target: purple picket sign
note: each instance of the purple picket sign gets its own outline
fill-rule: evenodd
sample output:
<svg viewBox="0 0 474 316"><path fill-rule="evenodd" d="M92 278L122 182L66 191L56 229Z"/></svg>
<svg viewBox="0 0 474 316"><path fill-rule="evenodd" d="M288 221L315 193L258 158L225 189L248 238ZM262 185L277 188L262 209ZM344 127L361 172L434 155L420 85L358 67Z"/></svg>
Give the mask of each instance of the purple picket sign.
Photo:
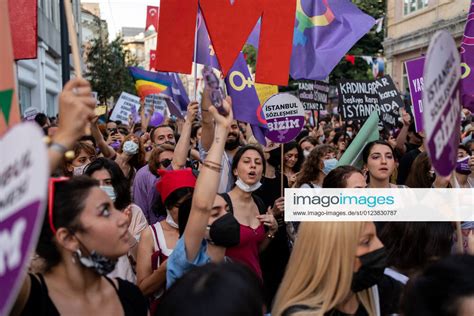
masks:
<svg viewBox="0 0 474 316"><path fill-rule="evenodd" d="M266 135L267 138L276 143L287 143L296 138L304 126L304 121L305 117L304 108L302 104L297 97L287 93L280 93L269 98L262 107L263 112L266 120L268 129Z"/></svg>
<svg viewBox="0 0 474 316"><path fill-rule="evenodd" d="M435 170L442 176L448 176L455 169L457 158L457 150L459 143L459 136L461 116L460 91L460 81L461 77L460 60L460 56L453 38L447 31L443 30L437 32L433 37L430 43L424 67L423 114L423 125L426 136L425 141L430 159Z"/></svg>
<svg viewBox="0 0 474 316"><path fill-rule="evenodd" d="M410 89L410 93L413 109L413 113L415 120L415 124L416 132L419 132L423 130L423 105L422 101L423 83L423 73L424 69L425 57L421 57L416 59L405 62L406 70Z"/></svg>
<svg viewBox="0 0 474 316"><path fill-rule="evenodd" d="M35 124L30 122L17 125L11 129L7 133L0 141L0 173L2 177L2 185L0 185L0 198L2 207L0 209L0 315L9 315L9 311L15 300L25 278L26 271L37 242L43 221L47 194L47 186L49 174L49 166L46 147L42 141L43 135L42 130Z"/></svg>
<svg viewBox="0 0 474 316"><path fill-rule="evenodd" d="M474 0L471 3L470 10L465 27L464 35L461 47L462 71L463 71L461 83L461 90L462 102L463 106L469 109L474 112L474 75L473 71L474 63Z"/></svg>

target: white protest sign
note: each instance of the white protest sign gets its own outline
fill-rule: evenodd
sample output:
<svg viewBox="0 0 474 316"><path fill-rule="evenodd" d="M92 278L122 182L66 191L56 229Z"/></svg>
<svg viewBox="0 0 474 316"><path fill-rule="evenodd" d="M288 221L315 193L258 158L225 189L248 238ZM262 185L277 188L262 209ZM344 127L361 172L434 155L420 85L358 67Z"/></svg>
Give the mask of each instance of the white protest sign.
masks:
<svg viewBox="0 0 474 316"><path fill-rule="evenodd" d="M137 113L140 107L140 97L124 92L122 92L116 104L110 117L110 120L115 121L120 120L123 124L127 124L129 120L129 116L134 112Z"/></svg>
<svg viewBox="0 0 474 316"><path fill-rule="evenodd" d="M37 109L34 107L29 107L24 111L23 115L25 119L25 120L30 121L34 120L36 115L39 113Z"/></svg>
<svg viewBox="0 0 474 316"><path fill-rule="evenodd" d="M23 282L27 267L30 261L32 252L36 246L44 216L47 193L47 186L49 174L49 165L46 146L42 140L44 135L42 131L36 124L28 122L19 124L10 129L0 141L0 182L0 311L0 315L8 315L9 309L13 303Z"/></svg>
<svg viewBox="0 0 474 316"><path fill-rule="evenodd" d="M446 31L438 31L433 37L430 43L424 67L424 90L422 91L423 113L423 126L426 134L425 143L434 168L441 176L447 176L455 169L457 157L457 150L459 143L459 134L461 117L460 92L459 82L461 77L460 56L455 42L451 35Z"/></svg>

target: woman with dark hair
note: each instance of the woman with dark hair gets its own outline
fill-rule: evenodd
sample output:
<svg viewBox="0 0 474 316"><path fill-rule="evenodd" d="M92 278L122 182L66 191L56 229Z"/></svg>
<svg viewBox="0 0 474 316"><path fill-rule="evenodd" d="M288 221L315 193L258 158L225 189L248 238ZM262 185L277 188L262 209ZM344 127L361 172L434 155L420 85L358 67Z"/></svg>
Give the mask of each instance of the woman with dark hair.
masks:
<svg viewBox="0 0 474 316"><path fill-rule="evenodd" d="M245 266L233 263L211 263L192 270L174 283L164 296L156 315L179 316L196 316L219 315L233 316L250 315L262 315L264 305L261 284L256 276Z"/></svg>
<svg viewBox="0 0 474 316"><path fill-rule="evenodd" d="M366 183L365 178L362 172L358 169L352 166L346 165L348 166L340 166L334 169L325 176L322 187L325 188L366 188Z"/></svg>
<svg viewBox="0 0 474 316"><path fill-rule="evenodd" d="M138 249L137 272L137 284L142 291L144 295L150 298L152 302L151 308L153 312L156 308L159 299L163 293L165 288L166 280L167 259L171 254L179 238L178 211L181 204L192 196L196 178L190 168L171 171L159 170L160 175L160 179L157 184L157 188L161 194L161 201L166 211L167 215L166 219L149 226L149 229L144 230L141 237Z"/></svg>
<svg viewBox="0 0 474 316"><path fill-rule="evenodd" d="M427 315L448 316L472 316L474 309L474 275L473 271L474 263L474 256L464 255L457 255L448 257L435 263L430 266L420 275L408 283L402 303L402 309L403 315L410 316L423 316Z"/></svg>
<svg viewBox="0 0 474 316"><path fill-rule="evenodd" d="M70 177L79 175L83 174L86 167L93 161L97 158L97 155L94 147L93 147L87 143L83 142L76 142L73 148L75 158L71 161L64 160L62 170L64 176Z"/></svg>
<svg viewBox="0 0 474 316"><path fill-rule="evenodd" d="M140 140L136 135L130 134L125 137L123 142L119 149L115 159L114 159L120 167L128 180L130 186L133 182L133 179L137 171L138 170L145 165L145 151L142 144Z"/></svg>
<svg viewBox="0 0 474 316"><path fill-rule="evenodd" d="M337 149L336 159L340 159L348 146L349 136L344 134L343 132L337 132L331 142L333 147Z"/></svg>
<svg viewBox="0 0 474 316"><path fill-rule="evenodd" d="M368 172L368 188L391 188L404 187L402 186L398 186L390 183L391 176L395 169L395 161L393 148L385 141L378 140L370 142L366 145L363 151L363 157L364 167Z"/></svg>
<svg viewBox="0 0 474 316"><path fill-rule="evenodd" d="M387 266L390 267L385 273L405 284L409 278L413 277L420 273L427 265L434 261L449 255L452 247L454 229L451 223L445 222L389 222L384 225L379 235L382 242L385 246L387 251Z"/></svg>
<svg viewBox="0 0 474 316"><path fill-rule="evenodd" d="M252 193L257 190L261 185L260 181L265 171L265 158L263 153L260 148L250 145L246 145L238 150L233 159L232 166L232 170L233 174L237 180L234 187L230 192L222 194L229 207L229 211L233 214L240 226L240 241L238 245L234 247L227 248L226 255L236 261L247 265L262 279L262 273L259 260L259 252L266 248L275 235L278 229L278 225L271 211L266 209L261 199ZM269 228L267 233L265 229L266 225Z"/></svg>
<svg viewBox="0 0 474 316"><path fill-rule="evenodd" d="M283 152L284 156L284 160L283 173L287 177L288 181L290 187L293 187L294 183L295 183L297 174L300 170L302 164L304 160L303 152L297 142L293 141L283 145L284 149Z"/></svg>
<svg viewBox="0 0 474 316"><path fill-rule="evenodd" d="M303 156L306 158L308 157L310 153L318 144L318 139L314 137L310 136L305 136L307 137L303 137L298 143L300 147L303 152Z"/></svg>
<svg viewBox="0 0 474 316"><path fill-rule="evenodd" d="M70 180L62 179L50 179L50 199L48 205L48 214L45 218L37 247L37 254L46 260L46 269L44 274L29 275L23 284L13 310L13 314L32 315L147 315L147 303L139 290L135 285L121 279L110 279L106 275L114 269L117 259L128 252L130 236L128 229L128 217L116 209L107 194L101 190L97 181L90 178L80 176Z"/></svg>
<svg viewBox="0 0 474 316"><path fill-rule="evenodd" d="M120 258L116 267L111 276L115 276L120 277L134 283L136 282L135 267L136 266L138 242L142 231L147 227L147 222L142 211L137 205L132 203L129 185L127 180L117 163L109 159L101 157L91 163L86 170L85 174L99 181L100 187L109 197L114 203L115 208L127 215L129 223L128 229L133 238L130 239L130 249L128 254Z"/></svg>
<svg viewBox="0 0 474 316"><path fill-rule="evenodd" d="M436 179L436 175L432 166L430 158L426 152L422 152L417 156L412 165L410 169L410 172L406 181L406 185L411 188L431 188L435 179Z"/></svg>
<svg viewBox="0 0 474 316"><path fill-rule="evenodd" d="M304 162L301 169L296 178L296 182L294 187L299 188L310 188L321 187L325 174L323 171L330 155L332 148L328 145L318 145L312 150L307 158Z"/></svg>

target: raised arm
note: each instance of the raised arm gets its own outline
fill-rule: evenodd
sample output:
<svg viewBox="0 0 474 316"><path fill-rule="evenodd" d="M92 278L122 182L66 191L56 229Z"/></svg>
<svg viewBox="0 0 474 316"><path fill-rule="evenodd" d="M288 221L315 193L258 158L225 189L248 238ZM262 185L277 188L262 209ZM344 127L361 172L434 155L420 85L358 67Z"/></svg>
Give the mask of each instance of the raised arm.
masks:
<svg viewBox="0 0 474 316"><path fill-rule="evenodd" d="M208 154L207 158L204 162L197 180L194 191L191 210L187 224L184 233L184 239L187 259L190 261L194 260L199 250L204 237L211 211L217 191L220 179L220 172L216 170L216 165L220 165L221 158L224 152L224 147L229 130L233 117L229 96L224 103L225 108L228 112L228 116L221 116L213 105L209 108L209 112L214 118L216 122L216 126L214 134L214 140Z"/></svg>
<svg viewBox="0 0 474 316"><path fill-rule="evenodd" d="M178 142L177 142L173 157L172 164L173 169L176 170L183 168L185 166L188 153L190 149L190 139L192 126L192 122L193 122L198 110L198 102L191 102L187 108L187 114L185 122L184 122L180 137Z"/></svg>
<svg viewBox="0 0 474 316"><path fill-rule="evenodd" d="M91 88L89 82L83 79L76 78L68 82L65 86L59 97L59 127L52 141L60 146L65 150L70 149L79 138L84 134L86 126L94 116L94 110L96 103L95 99L91 95ZM64 157L64 152L50 148L48 152L51 174L56 169Z"/></svg>
<svg viewBox="0 0 474 316"><path fill-rule="evenodd" d="M213 143L214 135L214 117L209 111L210 105L211 107L211 102L209 96L209 90L205 87L201 104L201 113L202 119L201 126L202 124L201 144L202 148L206 151L208 151Z"/></svg>
<svg viewBox="0 0 474 316"><path fill-rule="evenodd" d="M409 127L411 123L411 117L409 113L407 113L403 108L401 109L403 126L401 129L397 137L396 142L396 149L398 149L402 155L406 153L406 146L405 144L407 139L408 131Z"/></svg>

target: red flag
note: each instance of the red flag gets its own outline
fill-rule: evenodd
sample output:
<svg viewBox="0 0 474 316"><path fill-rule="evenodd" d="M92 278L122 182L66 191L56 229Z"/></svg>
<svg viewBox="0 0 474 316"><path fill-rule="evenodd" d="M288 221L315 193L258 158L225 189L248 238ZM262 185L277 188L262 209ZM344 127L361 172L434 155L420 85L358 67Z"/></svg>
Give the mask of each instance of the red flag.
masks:
<svg viewBox="0 0 474 316"><path fill-rule="evenodd" d="M345 55L345 60L349 62L353 65L355 65L355 55L351 55L347 54L349 55Z"/></svg>
<svg viewBox="0 0 474 316"><path fill-rule="evenodd" d="M37 14L37 0L8 0L11 33L15 60L24 59L33 59L37 58L37 23L38 19Z"/></svg>
<svg viewBox="0 0 474 316"><path fill-rule="evenodd" d="M14 66L13 53L7 3L6 1L0 1L0 43L2 43L2 47L0 50L0 126L0 136L4 134L7 129L20 122L20 117L19 108L16 96L16 92L14 72Z"/></svg>
<svg viewBox="0 0 474 316"><path fill-rule="evenodd" d="M154 26L155 31L158 32L159 11L159 7L153 6L147 6L147 15L145 31L151 26Z"/></svg>
<svg viewBox="0 0 474 316"><path fill-rule="evenodd" d="M154 69L156 70L156 64L155 66L156 58L156 50L150 50L150 57L149 66L149 70Z"/></svg>

